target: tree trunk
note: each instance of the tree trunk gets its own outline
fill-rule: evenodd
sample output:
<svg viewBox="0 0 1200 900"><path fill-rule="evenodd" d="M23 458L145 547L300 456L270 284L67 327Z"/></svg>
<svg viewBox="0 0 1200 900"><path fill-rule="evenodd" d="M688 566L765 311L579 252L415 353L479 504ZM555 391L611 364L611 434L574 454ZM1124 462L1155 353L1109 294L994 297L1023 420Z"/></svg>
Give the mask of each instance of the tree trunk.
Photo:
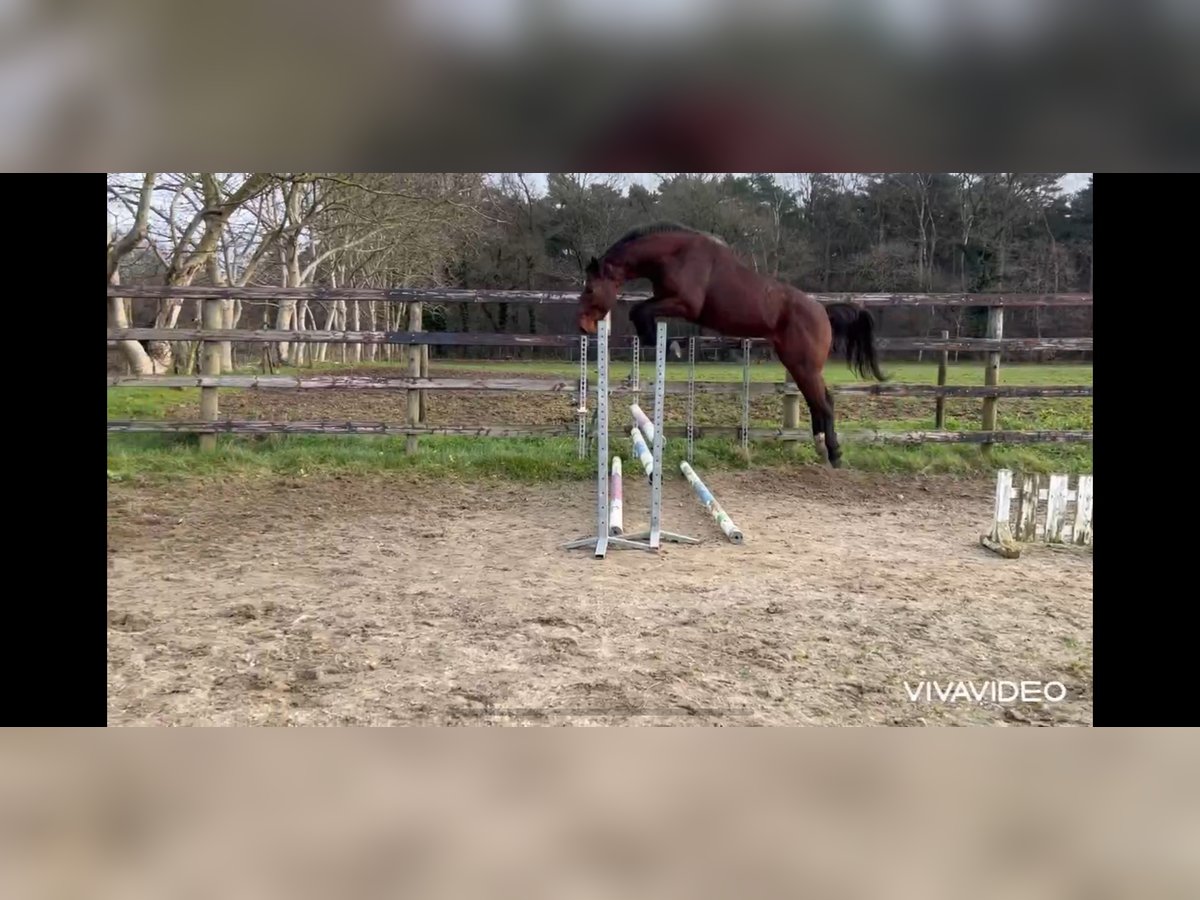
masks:
<svg viewBox="0 0 1200 900"><path fill-rule="evenodd" d="M251 174L229 198L222 198L216 178L211 172L200 175L205 205L203 214L204 232L194 249L186 255L182 247L178 246L165 282L172 286L189 286L198 273L217 257L221 237L231 214L269 182L270 175L263 173ZM181 298L169 298L162 303L155 324L156 328L176 328L182 302Z"/></svg>
<svg viewBox="0 0 1200 900"><path fill-rule="evenodd" d="M336 301L332 301L328 305L325 311L325 317L322 330L329 331L335 330L337 326L337 316L338 310ZM318 345L316 356L317 361L323 363L326 361L328 348L329 346L328 342L323 342Z"/></svg>
<svg viewBox="0 0 1200 900"><path fill-rule="evenodd" d="M222 301L221 308L221 327L230 330L236 327L235 301L231 299ZM234 366L232 348L232 341L223 341L220 348L221 372L234 372Z"/></svg>
<svg viewBox="0 0 1200 900"><path fill-rule="evenodd" d="M296 303L295 299L281 299L277 308L276 322L275 326L278 331L292 331L292 324L295 312ZM282 341L276 344L279 364L286 366L289 362L290 341Z"/></svg>
<svg viewBox="0 0 1200 900"><path fill-rule="evenodd" d="M125 340L116 342L118 347L133 374L141 375L158 374L164 371L137 340ZM108 304L108 327L112 329L122 329L131 327L126 312L124 298L110 296ZM119 284L119 273L115 272L109 280L109 284Z"/></svg>
<svg viewBox="0 0 1200 900"><path fill-rule="evenodd" d="M347 317L346 304L344 300L340 300L335 302L335 321L337 329L343 331L347 330ZM339 344L339 362L343 365L347 363L348 345L344 342Z"/></svg>
<svg viewBox="0 0 1200 900"><path fill-rule="evenodd" d="M353 311L352 316L353 330L357 331L361 330L361 324L360 311L362 306L361 302L352 302L351 306ZM350 352L353 363L357 365L362 362L362 343L354 343L350 348Z"/></svg>
<svg viewBox="0 0 1200 900"><path fill-rule="evenodd" d="M383 314L384 318L383 325L383 330L386 332L392 330L392 304L386 301L383 306ZM385 362L392 363L393 355L393 347L389 344L383 348L383 357Z"/></svg>
<svg viewBox="0 0 1200 900"><path fill-rule="evenodd" d="M107 236L107 280L110 285L120 285L120 261L146 238L152 193L157 173L145 173L134 223L130 230L114 243L111 219L108 223ZM116 344L133 374L155 374L157 369L155 360L138 341L121 341ZM126 298L110 297L108 304L108 328L130 328L132 304Z"/></svg>
<svg viewBox="0 0 1200 900"><path fill-rule="evenodd" d="M302 286L299 259L299 235L298 230L293 239L288 256L289 284L298 287ZM294 311L291 321L293 331L304 331L308 300L302 300L294 301ZM307 345L298 342L289 355L294 365L302 365Z"/></svg>
<svg viewBox="0 0 1200 900"><path fill-rule="evenodd" d="M308 330L309 303L308 299L302 299L297 302L297 308L294 320L294 330L298 332ZM304 365L311 357L312 345L305 342L297 342L292 354L295 359L295 366Z"/></svg>
<svg viewBox="0 0 1200 900"><path fill-rule="evenodd" d="M368 310L370 322L370 330L377 330L377 302L373 300L368 302ZM375 343L370 343L367 348L367 357L368 361L373 362L377 360L377 349L379 345Z"/></svg>

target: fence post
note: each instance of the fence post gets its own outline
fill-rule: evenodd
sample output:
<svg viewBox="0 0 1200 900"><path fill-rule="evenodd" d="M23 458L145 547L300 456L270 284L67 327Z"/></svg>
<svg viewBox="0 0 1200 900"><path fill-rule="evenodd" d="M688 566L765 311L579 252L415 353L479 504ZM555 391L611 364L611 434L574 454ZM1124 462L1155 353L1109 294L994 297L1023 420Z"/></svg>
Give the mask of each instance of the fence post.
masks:
<svg viewBox="0 0 1200 900"><path fill-rule="evenodd" d="M750 353L751 343L749 339L743 339L741 345L743 364L742 416L741 433L741 446L743 451L748 451L750 412Z"/></svg>
<svg viewBox="0 0 1200 900"><path fill-rule="evenodd" d="M420 424L420 391L409 389L407 393L407 422L411 427ZM408 373L410 377L417 378L421 377L421 345L409 344ZM422 303L414 302L409 304L408 330L412 332L422 332ZM406 454L415 454L418 448L418 435L411 434L406 436Z"/></svg>
<svg viewBox="0 0 1200 900"><path fill-rule="evenodd" d="M785 393L783 397L783 412L782 425L785 430L799 428L800 399L799 393L791 394ZM785 376L785 389L796 388L790 376ZM799 441L791 441L792 452L799 451Z"/></svg>
<svg viewBox="0 0 1200 900"><path fill-rule="evenodd" d="M993 306L988 308L986 337L990 340L1001 340L1003 336L1003 307ZM985 386L997 386L999 382L999 373L1001 352L997 350L987 352L985 371ZM996 417L997 397L984 397L982 409L982 430L993 432L996 428ZM984 454L990 453L992 444L988 442L981 445Z"/></svg>
<svg viewBox="0 0 1200 900"><path fill-rule="evenodd" d="M419 349L420 351L420 377L424 379L429 379L429 357L430 349L429 345L421 345ZM427 391L423 389L419 391L419 422L423 425L427 424Z"/></svg>
<svg viewBox="0 0 1200 900"><path fill-rule="evenodd" d="M221 342L207 339L202 345L201 354L201 375L219 376L221 372ZM202 387L200 391L200 412L202 420L214 422L218 419L218 387ZM204 299L202 310L202 327L206 330L216 330L222 328L222 318L221 299ZM217 435L213 433L199 435L199 446L202 451L211 451L215 449Z"/></svg>
<svg viewBox="0 0 1200 900"><path fill-rule="evenodd" d="M944 387L946 383L949 351L943 347L940 356L937 378L938 387ZM935 409L935 430L944 430L944 395L939 395L936 400ZM949 330L941 330L941 340L949 340Z"/></svg>

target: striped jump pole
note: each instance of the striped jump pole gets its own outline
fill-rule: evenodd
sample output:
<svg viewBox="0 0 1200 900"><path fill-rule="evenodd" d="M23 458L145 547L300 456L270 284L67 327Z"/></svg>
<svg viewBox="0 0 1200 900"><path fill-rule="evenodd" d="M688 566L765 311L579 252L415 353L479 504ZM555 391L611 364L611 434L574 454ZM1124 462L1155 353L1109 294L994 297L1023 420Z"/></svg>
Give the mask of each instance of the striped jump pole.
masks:
<svg viewBox="0 0 1200 900"><path fill-rule="evenodd" d="M636 425L631 429L630 433L634 454L638 459L644 469L648 479L652 479L654 471L654 457L649 449L641 432Z"/></svg>
<svg viewBox="0 0 1200 900"><path fill-rule="evenodd" d="M640 429L647 443L653 444L655 432L654 424L650 420L638 404L634 403L630 407L636 426Z"/></svg>
<svg viewBox="0 0 1200 900"><path fill-rule="evenodd" d="M735 544L742 544L744 540L743 534L722 508L710 491L689 464L685 461L681 461L680 470L692 487L698 498L712 516L714 520L728 539Z"/></svg>
<svg viewBox="0 0 1200 900"><path fill-rule="evenodd" d="M623 497L622 464L620 456L613 456L611 467L609 523L609 531L611 536L618 536L623 534Z"/></svg>

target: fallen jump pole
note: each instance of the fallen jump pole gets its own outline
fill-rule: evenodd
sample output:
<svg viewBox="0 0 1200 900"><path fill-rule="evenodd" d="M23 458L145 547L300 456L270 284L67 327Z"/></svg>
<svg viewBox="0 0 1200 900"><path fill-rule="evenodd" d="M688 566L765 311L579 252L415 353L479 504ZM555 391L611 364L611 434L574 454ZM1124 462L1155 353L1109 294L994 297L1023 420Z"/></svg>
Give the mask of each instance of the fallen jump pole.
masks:
<svg viewBox="0 0 1200 900"><path fill-rule="evenodd" d="M723 509L709 490L690 465L685 461L680 461L680 469L701 502L712 516L714 520L728 539L735 544L742 544L744 540L743 534Z"/></svg>
<svg viewBox="0 0 1200 900"><path fill-rule="evenodd" d="M622 465L620 456L613 456L611 467L609 523L609 531L611 536L619 536L623 534L623 498Z"/></svg>
<svg viewBox="0 0 1200 900"><path fill-rule="evenodd" d="M654 440L655 429L653 424L638 404L634 403L630 407L635 423L645 437L646 442L652 444Z"/></svg>
<svg viewBox="0 0 1200 900"><path fill-rule="evenodd" d="M647 478L652 480L654 469L654 458L648 447L640 430L636 425L631 429L630 433L634 454L638 459L645 471Z"/></svg>

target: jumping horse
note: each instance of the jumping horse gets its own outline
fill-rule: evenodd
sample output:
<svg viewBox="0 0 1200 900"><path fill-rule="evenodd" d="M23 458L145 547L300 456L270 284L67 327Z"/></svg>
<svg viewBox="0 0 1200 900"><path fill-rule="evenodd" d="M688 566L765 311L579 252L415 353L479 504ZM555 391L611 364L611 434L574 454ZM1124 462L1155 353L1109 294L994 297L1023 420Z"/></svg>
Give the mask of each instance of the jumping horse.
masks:
<svg viewBox="0 0 1200 900"><path fill-rule="evenodd" d="M644 347L655 344L655 319L676 317L733 338L767 338L808 404L816 452L834 468L840 467L842 451L836 438L833 400L823 378L823 368L835 344L844 351L849 365L862 379L871 374L880 381L888 380L878 367L871 314L850 304L824 305L798 289L748 269L721 238L674 223L659 223L635 228L616 241L599 259L592 257L585 270L586 279L578 307L578 325L584 333L595 334L598 322L614 308L622 284L638 278L650 280L653 296L631 306L629 316Z"/></svg>

